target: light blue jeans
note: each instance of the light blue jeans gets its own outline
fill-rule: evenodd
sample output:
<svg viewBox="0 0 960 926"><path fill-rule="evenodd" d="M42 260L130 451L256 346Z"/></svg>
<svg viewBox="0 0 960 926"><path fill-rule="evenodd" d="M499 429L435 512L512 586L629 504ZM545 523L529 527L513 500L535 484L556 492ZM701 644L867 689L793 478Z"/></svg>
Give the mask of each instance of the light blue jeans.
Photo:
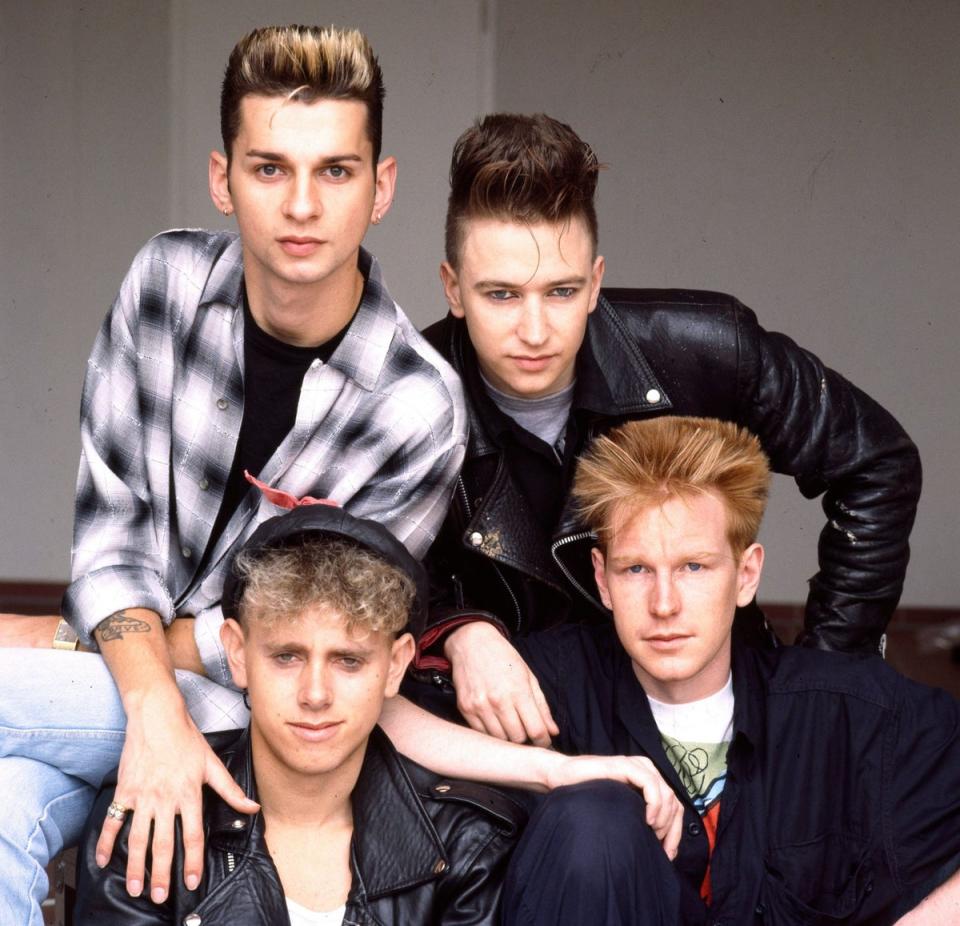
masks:
<svg viewBox="0 0 960 926"><path fill-rule="evenodd" d="M0 925L43 926L40 905L49 889L45 866L60 850L77 844L97 789L105 775L118 764L123 743L126 719L116 687L102 658L97 654L40 649L0 648L0 919ZM208 732L245 726L249 717L238 694L192 673L177 671L177 681L198 729Z"/></svg>

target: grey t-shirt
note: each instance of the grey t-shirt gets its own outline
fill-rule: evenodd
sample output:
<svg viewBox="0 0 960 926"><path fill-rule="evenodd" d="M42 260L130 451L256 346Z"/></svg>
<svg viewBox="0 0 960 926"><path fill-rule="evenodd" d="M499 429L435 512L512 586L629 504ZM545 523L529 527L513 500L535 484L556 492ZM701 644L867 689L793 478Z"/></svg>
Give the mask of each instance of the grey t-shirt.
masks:
<svg viewBox="0 0 960 926"><path fill-rule="evenodd" d="M575 381L558 392L538 398L525 398L509 395L497 389L481 374L483 384L491 399L504 414L508 416L524 429L535 435L562 454L567 420L572 403Z"/></svg>

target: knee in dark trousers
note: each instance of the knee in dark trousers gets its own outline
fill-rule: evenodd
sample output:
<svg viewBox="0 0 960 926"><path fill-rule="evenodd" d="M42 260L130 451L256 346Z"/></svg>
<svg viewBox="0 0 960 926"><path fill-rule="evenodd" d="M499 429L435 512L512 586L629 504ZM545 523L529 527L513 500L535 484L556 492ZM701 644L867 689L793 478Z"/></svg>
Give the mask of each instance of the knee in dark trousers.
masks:
<svg viewBox="0 0 960 926"><path fill-rule="evenodd" d="M507 926L539 924L554 926L619 926L676 926L679 913L679 886L674 870L645 819L645 801L640 793L627 785L609 781L594 781L558 789L544 798L528 824L507 873L503 903L503 923Z"/></svg>

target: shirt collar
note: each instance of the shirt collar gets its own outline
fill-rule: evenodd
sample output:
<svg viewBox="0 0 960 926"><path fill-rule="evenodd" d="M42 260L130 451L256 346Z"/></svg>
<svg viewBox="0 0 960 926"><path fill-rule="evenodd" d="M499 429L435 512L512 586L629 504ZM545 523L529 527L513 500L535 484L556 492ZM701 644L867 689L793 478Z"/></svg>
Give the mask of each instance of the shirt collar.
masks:
<svg viewBox="0 0 960 926"><path fill-rule="evenodd" d="M366 390L373 391L386 363L388 353L397 329L397 307L385 286L377 258L361 247L358 254L358 267L365 280L360 303L343 339L329 360L329 364ZM243 296L243 277L242 246L238 234L224 236L225 247L214 263L203 290L199 305L221 304L235 310L241 309Z"/></svg>
<svg viewBox="0 0 960 926"><path fill-rule="evenodd" d="M374 390L386 363L389 350L397 333L398 321L398 307L385 287L378 262L374 256L361 247L358 256L358 267L365 280L361 301L343 340L330 358L329 365L337 369L350 379L368 391Z"/></svg>
<svg viewBox="0 0 960 926"><path fill-rule="evenodd" d="M218 235L215 240L222 248L220 254L214 258L211 269L204 286L199 302L199 306L222 304L235 309L242 305L243 280L242 247L239 235L235 233L224 233L222 237Z"/></svg>

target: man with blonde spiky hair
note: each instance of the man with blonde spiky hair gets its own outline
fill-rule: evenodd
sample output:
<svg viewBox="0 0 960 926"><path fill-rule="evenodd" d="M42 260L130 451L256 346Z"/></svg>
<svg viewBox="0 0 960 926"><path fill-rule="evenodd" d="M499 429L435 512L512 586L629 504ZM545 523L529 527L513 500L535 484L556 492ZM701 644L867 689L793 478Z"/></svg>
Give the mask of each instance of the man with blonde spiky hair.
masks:
<svg viewBox="0 0 960 926"><path fill-rule="evenodd" d="M360 246L369 225L381 222L392 203L397 162L380 157L383 91L380 68L366 38L355 30L284 25L255 29L235 46L227 65L220 102L224 151L209 155L209 189L216 208L237 221L238 233L177 230L155 236L137 255L94 345L84 386L71 584L62 603L63 620L24 618L0 622L4 644L47 649L0 649L0 793L18 795L16 809L0 819L0 922L40 926L48 859L77 838L95 787L120 756L117 805L105 821L97 855L105 865L127 810L136 809L125 876L131 896L144 891L146 847L152 845L151 900L161 904L168 894L174 816L182 817L185 887L195 887L203 875L200 790L205 783L242 814L256 811L199 732L236 726L246 715L230 676L220 636L222 579L231 553L265 520L308 497L333 499L354 514L380 521L417 556L427 549L445 512L466 439L460 384L447 364L424 342L386 290L375 258ZM95 647L100 654L53 652L57 648Z"/></svg>
<svg viewBox="0 0 960 926"><path fill-rule="evenodd" d="M735 610L754 598L765 555L757 540L771 474L758 439L732 422L671 416L627 423L595 441L580 460L573 484L573 499L595 539L592 557L596 587L612 619L603 625L570 625L530 635L516 644L538 680L560 729L554 746L565 754L645 756L652 761L684 806L682 834L675 858L668 860L643 822L644 804L636 792L613 782L594 783L556 790L540 803L518 846L504 889L505 925L671 926L716 923L780 926L834 922L863 926L957 922L960 896L960 704L946 693L904 680L877 655L827 653L800 647L764 649L746 644L733 633Z"/></svg>

